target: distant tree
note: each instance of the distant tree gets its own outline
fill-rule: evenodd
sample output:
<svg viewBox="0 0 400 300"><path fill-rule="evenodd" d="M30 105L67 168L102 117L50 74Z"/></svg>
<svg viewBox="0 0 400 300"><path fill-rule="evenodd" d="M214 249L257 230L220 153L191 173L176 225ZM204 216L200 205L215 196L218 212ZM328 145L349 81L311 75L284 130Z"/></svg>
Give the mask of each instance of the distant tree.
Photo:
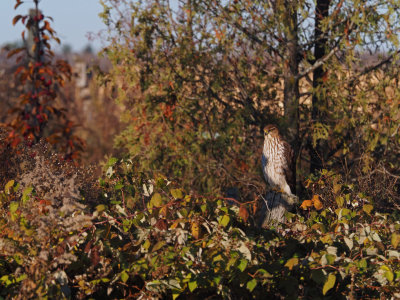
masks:
<svg viewBox="0 0 400 300"><path fill-rule="evenodd" d="M37 143L41 138L45 138L50 142L55 145L65 154L65 158L70 159L76 158L83 145L83 141L73 134L73 125L64 109L55 105L59 87L63 86L65 81L71 78L71 67L65 60L56 60L51 49L50 41L60 42L50 24L51 18L44 16L39 8L39 0L33 0L34 8L30 10L29 15L18 15L14 17L13 24L20 22L26 27L22 34L24 46L9 51L8 57L16 57L16 61L19 65L14 74L21 87L18 104L11 111L13 118L7 125L11 129L8 139L9 145L16 146L23 141L31 145ZM16 0L15 10L24 3L20 0Z"/></svg>
<svg viewBox="0 0 400 300"><path fill-rule="evenodd" d="M72 47L70 44L66 44L62 46L62 52L64 55L72 53L73 48Z"/></svg>
<svg viewBox="0 0 400 300"><path fill-rule="evenodd" d="M83 53L92 54L94 53L93 49L91 44L89 44L85 46L83 50Z"/></svg>

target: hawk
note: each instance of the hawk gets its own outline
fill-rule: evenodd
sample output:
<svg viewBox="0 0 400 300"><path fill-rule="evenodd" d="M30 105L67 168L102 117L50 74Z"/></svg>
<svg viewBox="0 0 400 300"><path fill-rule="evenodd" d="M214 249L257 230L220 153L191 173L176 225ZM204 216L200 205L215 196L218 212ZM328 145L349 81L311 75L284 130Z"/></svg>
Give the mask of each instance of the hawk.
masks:
<svg viewBox="0 0 400 300"><path fill-rule="evenodd" d="M264 143L262 157L262 168L265 179L271 187L276 188L291 196L295 191L295 175L293 171L294 169L294 153L291 147L281 136L276 126L269 124L264 129Z"/></svg>

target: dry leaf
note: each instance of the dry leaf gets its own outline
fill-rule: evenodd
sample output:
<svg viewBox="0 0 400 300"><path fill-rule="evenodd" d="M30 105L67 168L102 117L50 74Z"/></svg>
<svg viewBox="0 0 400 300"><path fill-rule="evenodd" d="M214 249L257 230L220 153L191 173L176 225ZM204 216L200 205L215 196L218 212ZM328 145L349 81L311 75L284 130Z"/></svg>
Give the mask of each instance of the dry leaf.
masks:
<svg viewBox="0 0 400 300"><path fill-rule="evenodd" d="M301 205L300 207L304 210L307 210L308 208L313 206L312 200L304 200Z"/></svg>
<svg viewBox="0 0 400 300"><path fill-rule="evenodd" d="M322 203L319 199L319 195L314 195L312 199L313 204L315 208L315 209L320 210L323 208L323 204Z"/></svg>
<svg viewBox="0 0 400 300"><path fill-rule="evenodd" d="M246 223L249 217L249 213L247 209L244 205L240 205L239 212L239 217L243 219Z"/></svg>

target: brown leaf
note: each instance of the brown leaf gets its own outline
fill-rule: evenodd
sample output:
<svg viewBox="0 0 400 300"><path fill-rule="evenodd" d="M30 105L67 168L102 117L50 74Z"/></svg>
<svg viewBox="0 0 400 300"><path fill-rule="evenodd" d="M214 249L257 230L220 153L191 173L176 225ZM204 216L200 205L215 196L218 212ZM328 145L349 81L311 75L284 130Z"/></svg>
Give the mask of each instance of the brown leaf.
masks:
<svg viewBox="0 0 400 300"><path fill-rule="evenodd" d="M167 227L167 223L165 219L161 219L157 221L155 225L155 227L159 229L160 230L167 230L168 226Z"/></svg>
<svg viewBox="0 0 400 300"><path fill-rule="evenodd" d="M240 204L239 213L239 217L243 219L246 223L249 217L249 213L246 207L242 204L241 206Z"/></svg>
<svg viewBox="0 0 400 300"><path fill-rule="evenodd" d="M99 246L96 246L92 248L91 255L90 254L91 261L93 266L96 266L100 261L99 250Z"/></svg>
<svg viewBox="0 0 400 300"><path fill-rule="evenodd" d="M22 17L22 15L18 15L14 17L12 21L12 24L15 25Z"/></svg>

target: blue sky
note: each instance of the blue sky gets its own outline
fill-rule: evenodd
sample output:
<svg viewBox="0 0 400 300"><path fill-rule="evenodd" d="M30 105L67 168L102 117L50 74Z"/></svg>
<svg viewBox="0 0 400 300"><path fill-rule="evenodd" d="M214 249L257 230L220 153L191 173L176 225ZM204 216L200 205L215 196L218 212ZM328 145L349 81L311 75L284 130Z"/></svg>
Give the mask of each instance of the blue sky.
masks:
<svg viewBox="0 0 400 300"><path fill-rule="evenodd" d="M87 44L91 43L95 49L99 49L102 43L98 38L93 41L88 40L87 35L89 32L96 33L106 28L97 15L103 10L98 0L41 0L39 5L45 15L53 17L54 21L51 26L57 31L58 36L61 40L61 46L67 44L71 45L74 51L78 51L83 49ZM29 9L33 7L33 0L27 0L14 11L15 0L0 0L0 45L20 39L23 28L20 24L13 26L12 21L13 17L18 14L26 14Z"/></svg>

